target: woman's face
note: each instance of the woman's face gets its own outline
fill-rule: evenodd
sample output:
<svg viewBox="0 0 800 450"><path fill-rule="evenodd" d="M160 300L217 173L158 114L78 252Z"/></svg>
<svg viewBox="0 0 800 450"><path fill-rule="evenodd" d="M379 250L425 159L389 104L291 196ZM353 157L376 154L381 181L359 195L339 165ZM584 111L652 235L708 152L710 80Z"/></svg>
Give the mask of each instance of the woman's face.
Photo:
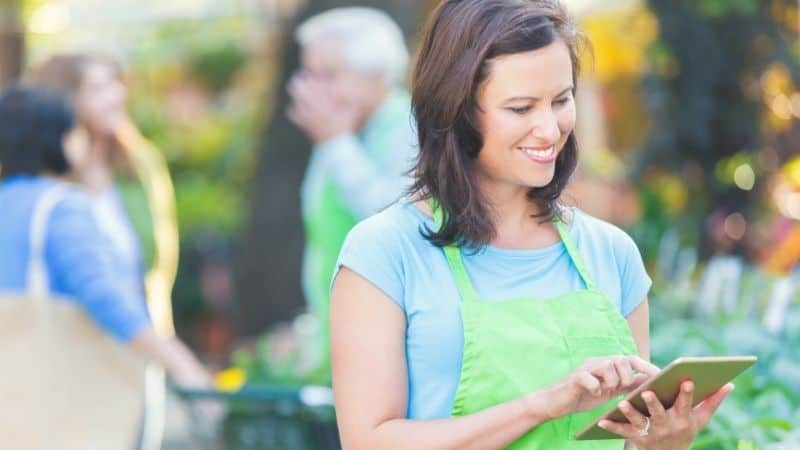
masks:
<svg viewBox="0 0 800 450"><path fill-rule="evenodd" d="M478 87L477 96L479 109L476 113L483 138L483 146L478 154L476 166L479 180L485 185L525 189L546 186L554 178L556 159L574 128L576 120L576 110L573 96L574 84L570 54L568 48L560 39L548 46L528 52L501 56L490 62L489 78Z"/></svg>
<svg viewBox="0 0 800 450"><path fill-rule="evenodd" d="M125 102L126 90L124 85L118 77L116 70L109 64L94 62L86 66L81 86L76 98L76 105L83 123L88 129L92 133L102 137L110 137L125 118Z"/></svg>

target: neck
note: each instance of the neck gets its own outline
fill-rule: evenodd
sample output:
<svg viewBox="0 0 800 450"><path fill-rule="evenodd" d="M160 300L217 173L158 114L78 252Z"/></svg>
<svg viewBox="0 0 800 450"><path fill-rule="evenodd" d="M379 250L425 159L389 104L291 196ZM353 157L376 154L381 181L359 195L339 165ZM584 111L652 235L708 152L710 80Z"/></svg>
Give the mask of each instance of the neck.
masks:
<svg viewBox="0 0 800 450"><path fill-rule="evenodd" d="M111 161L111 152L114 144L112 140L105 138L97 138L91 140L90 147L90 158L85 167L83 167L77 175L81 183L90 191L94 193L99 193L104 191L112 185L113 181L113 171Z"/></svg>
<svg viewBox="0 0 800 450"><path fill-rule="evenodd" d="M490 244L503 248L522 248L526 249L546 247L555 243L560 239L554 226L550 223L541 223L533 216L540 212L538 208L527 199L528 188L519 186L501 185L496 183L482 182L480 186L494 225L495 236Z"/></svg>

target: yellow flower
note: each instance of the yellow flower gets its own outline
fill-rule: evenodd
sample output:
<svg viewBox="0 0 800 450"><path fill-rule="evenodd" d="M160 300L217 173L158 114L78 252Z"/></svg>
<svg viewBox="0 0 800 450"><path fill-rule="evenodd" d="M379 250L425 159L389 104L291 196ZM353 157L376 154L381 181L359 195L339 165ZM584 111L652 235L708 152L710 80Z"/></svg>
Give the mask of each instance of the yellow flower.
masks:
<svg viewBox="0 0 800 450"><path fill-rule="evenodd" d="M594 51L594 64L588 63L589 69L603 84L619 78L637 77L647 70L647 48L657 39L659 32L659 24L657 19L651 11L640 5L622 9L587 16L582 22L583 27L591 41Z"/></svg>
<svg viewBox="0 0 800 450"><path fill-rule="evenodd" d="M800 189L800 157L796 157L785 164L781 169L781 174L789 181L793 188Z"/></svg>
<svg viewBox="0 0 800 450"><path fill-rule="evenodd" d="M234 392L240 390L244 385L246 381L246 373L241 368L235 367L230 368L216 374L214 382L216 389L226 392Z"/></svg>

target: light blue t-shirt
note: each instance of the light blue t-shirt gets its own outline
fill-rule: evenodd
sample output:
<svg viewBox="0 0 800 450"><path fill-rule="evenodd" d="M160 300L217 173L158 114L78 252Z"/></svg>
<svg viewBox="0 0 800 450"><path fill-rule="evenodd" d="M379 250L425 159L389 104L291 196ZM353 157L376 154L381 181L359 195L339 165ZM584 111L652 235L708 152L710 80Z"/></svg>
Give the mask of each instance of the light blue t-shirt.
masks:
<svg viewBox="0 0 800 450"><path fill-rule="evenodd" d="M463 350L463 331L459 309L459 294L442 249L431 244L421 234L422 227L435 228L434 221L407 200L401 200L380 213L360 222L349 234L341 251L337 268L345 266L380 288L405 314L407 322L406 337L406 352L409 384L407 418L424 420L450 417L460 375ZM463 252L466 269L479 297L484 300L493 301L525 297L545 300L585 288L563 244L559 243L545 248L532 250L511 250L488 246L477 253ZM619 228L584 213L574 207L573 221L569 226L570 233L585 262L596 287L612 301L623 316L627 316L645 299L652 283L646 272L641 256L633 240Z"/></svg>

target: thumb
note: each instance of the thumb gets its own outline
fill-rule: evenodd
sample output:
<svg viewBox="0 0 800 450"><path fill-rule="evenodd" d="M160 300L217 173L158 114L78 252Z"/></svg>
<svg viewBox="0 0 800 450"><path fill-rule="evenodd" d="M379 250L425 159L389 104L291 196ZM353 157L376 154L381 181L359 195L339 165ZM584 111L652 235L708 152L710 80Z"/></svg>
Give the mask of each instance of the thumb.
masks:
<svg viewBox="0 0 800 450"><path fill-rule="evenodd" d="M701 404L696 407L695 414L700 426L705 427L708 423L725 398L733 391L735 387L732 383L728 383L703 401Z"/></svg>

